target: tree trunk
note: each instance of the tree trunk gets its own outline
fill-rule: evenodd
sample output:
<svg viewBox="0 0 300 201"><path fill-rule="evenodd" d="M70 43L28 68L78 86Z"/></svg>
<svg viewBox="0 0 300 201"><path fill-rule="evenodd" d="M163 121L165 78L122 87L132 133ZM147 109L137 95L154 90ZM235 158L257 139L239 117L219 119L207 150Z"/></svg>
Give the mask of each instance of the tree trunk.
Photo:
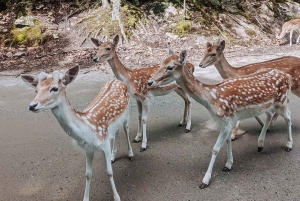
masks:
<svg viewBox="0 0 300 201"><path fill-rule="evenodd" d="M124 30L120 16L120 0L112 0L113 5L112 14L112 21L117 20L118 20L120 29L123 37L126 43L128 44L128 41L125 33Z"/></svg>
<svg viewBox="0 0 300 201"><path fill-rule="evenodd" d="M102 0L102 6L104 10L107 10L109 6L108 0Z"/></svg>

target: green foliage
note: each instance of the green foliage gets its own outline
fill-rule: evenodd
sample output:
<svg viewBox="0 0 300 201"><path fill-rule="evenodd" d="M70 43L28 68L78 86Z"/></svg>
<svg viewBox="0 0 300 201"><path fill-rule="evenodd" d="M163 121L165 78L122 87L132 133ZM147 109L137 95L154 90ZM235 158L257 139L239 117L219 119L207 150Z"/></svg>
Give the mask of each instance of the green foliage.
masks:
<svg viewBox="0 0 300 201"><path fill-rule="evenodd" d="M173 33L181 37L185 36L190 32L192 28L192 24L191 21L179 21L176 26L172 29L172 33Z"/></svg>
<svg viewBox="0 0 300 201"><path fill-rule="evenodd" d="M43 43L45 38L45 34L44 36L43 31L44 28L42 24L40 22L36 21L34 26L31 26L22 28L18 28L14 26L13 27L11 31L13 45L17 45L24 44L30 46L36 46Z"/></svg>

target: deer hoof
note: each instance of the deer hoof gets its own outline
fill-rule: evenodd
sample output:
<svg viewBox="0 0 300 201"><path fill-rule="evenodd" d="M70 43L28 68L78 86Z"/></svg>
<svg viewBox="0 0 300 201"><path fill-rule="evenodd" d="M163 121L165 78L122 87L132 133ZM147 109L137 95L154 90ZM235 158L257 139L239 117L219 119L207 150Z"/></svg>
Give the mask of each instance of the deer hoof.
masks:
<svg viewBox="0 0 300 201"><path fill-rule="evenodd" d="M129 157L129 160L132 161L133 161L133 157Z"/></svg>
<svg viewBox="0 0 300 201"><path fill-rule="evenodd" d="M115 161L116 160L111 160L112 165Z"/></svg>
<svg viewBox="0 0 300 201"><path fill-rule="evenodd" d="M290 152L292 149L293 148L285 147L285 151L288 152Z"/></svg>
<svg viewBox="0 0 300 201"><path fill-rule="evenodd" d="M146 151L146 148L142 148L141 147L140 152L142 152Z"/></svg>
<svg viewBox="0 0 300 201"><path fill-rule="evenodd" d="M132 142L133 143L138 143L139 141L138 142L135 138Z"/></svg>
<svg viewBox="0 0 300 201"><path fill-rule="evenodd" d="M180 123L176 126L179 127L183 126L184 125Z"/></svg>
<svg viewBox="0 0 300 201"><path fill-rule="evenodd" d="M199 187L201 189L207 188L208 186L208 184L206 184L202 183Z"/></svg>
<svg viewBox="0 0 300 201"><path fill-rule="evenodd" d="M224 172L228 172L232 170L230 169L229 168L225 166L225 167L222 168L223 173Z"/></svg>
<svg viewBox="0 0 300 201"><path fill-rule="evenodd" d="M190 131L190 129L186 129L185 132L185 133L189 133Z"/></svg>
<svg viewBox="0 0 300 201"><path fill-rule="evenodd" d="M263 147L258 147L258 152L261 152L263 149Z"/></svg>

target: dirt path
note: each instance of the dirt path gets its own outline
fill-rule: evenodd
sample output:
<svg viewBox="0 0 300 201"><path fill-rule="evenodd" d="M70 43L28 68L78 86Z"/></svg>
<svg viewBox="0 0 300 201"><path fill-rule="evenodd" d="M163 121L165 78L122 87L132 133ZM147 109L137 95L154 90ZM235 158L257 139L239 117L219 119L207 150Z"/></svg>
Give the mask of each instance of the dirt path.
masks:
<svg viewBox="0 0 300 201"><path fill-rule="evenodd" d="M192 124L192 131L186 134L183 127L176 127L183 113L183 101L174 93L167 96L155 98L151 106L148 124L148 151L139 153L140 144L133 144L135 157L131 163L127 158L126 146L124 132L120 132L117 160L113 165L116 186L122 200L152 201L173 200L298 200L300 194L299 189L300 155L300 130L299 99L291 95L290 104L293 120L294 149L289 154L283 150L287 139L286 127L283 119L279 118L273 129L268 132L263 152L257 153L257 139L261 128L253 118L242 121L241 128L248 131L245 135L239 137L233 144L234 163L232 172L226 173L220 171L226 161L226 145L222 148L217 158L213 171L210 187L201 191L198 186L204 175L209 164L212 148L216 140L218 133L211 125L209 113L204 107L193 101ZM34 90L29 88L18 78L10 76L3 76L3 71L0 80L0 186L0 200L10 201L43 200L82 200L85 183L85 159L82 153L74 150L70 139L63 131L50 111L37 114L29 112L27 108L34 96ZM111 74L100 73L94 69L83 69L76 81L68 89L68 97L76 109L81 110L88 105L98 92L104 82L113 78ZM94 172L91 187L91 200L112 200L112 194L108 179L102 154L97 154L93 164ZM253 55L240 57L241 52L228 53L230 63L237 66L248 63L270 59L285 55L300 55L299 47L294 48L284 47L285 51L279 52L275 49L271 55L266 53L258 57L259 50L252 51ZM221 79L213 66L206 69L197 68L195 75L200 79L206 82L214 82ZM136 104L132 101L131 108L130 136L132 140L137 132L137 111ZM193 60L194 65L198 65L199 61ZM17 72L4 72L8 74Z"/></svg>

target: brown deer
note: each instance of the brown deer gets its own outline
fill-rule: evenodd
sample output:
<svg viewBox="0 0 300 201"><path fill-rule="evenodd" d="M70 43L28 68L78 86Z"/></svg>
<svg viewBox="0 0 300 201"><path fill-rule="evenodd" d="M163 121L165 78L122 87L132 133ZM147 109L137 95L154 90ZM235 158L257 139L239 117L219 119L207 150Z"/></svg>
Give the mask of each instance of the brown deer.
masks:
<svg viewBox="0 0 300 201"><path fill-rule="evenodd" d="M289 21L288 21L283 24L281 32L279 36L277 34L276 37L276 43L278 43L279 44L284 37L285 37L286 33L290 33L290 46L292 46L292 44L293 32L296 31L299 35L297 39L296 44L299 44L300 36L300 19L294 19Z"/></svg>
<svg viewBox="0 0 300 201"><path fill-rule="evenodd" d="M229 64L225 57L223 52L225 48L225 41L219 39L215 44L207 43L205 52L202 60L198 67L205 68L214 64L223 79L234 78L251 74L261 69L266 68L277 69L289 74L292 78L292 85L291 89L292 93L300 97L300 58L289 56L279 58L263 62L255 63L240 67L234 67ZM275 114L270 125L271 128L274 124L278 116L279 115Z"/></svg>
<svg viewBox="0 0 300 201"><path fill-rule="evenodd" d="M233 79L229 79L214 85L210 85L202 83L189 72L185 67L187 55L186 51L182 51L180 56L174 55L164 60L160 68L152 78L148 82L149 86L158 86L167 84L174 81L181 87L196 101L206 107L209 111L212 117L218 124L220 129L220 133L212 151L212 157L207 171L200 187L202 189L208 186L211 176L213 166L217 155L224 142L227 141L228 148L227 153L227 162L222 170L227 172L231 169L233 162L232 149L230 135L231 130L237 122L239 120L257 116L263 113L267 113L267 119L258 139L258 152L262 151L264 144L265 137L267 129L275 112L281 115L286 121L288 129L288 141L285 149L287 152L291 151L293 142L291 128L291 119L290 112L288 108L288 95L291 85L291 77L283 72L276 69L263 69L253 74Z"/></svg>
<svg viewBox="0 0 300 201"><path fill-rule="evenodd" d="M97 62L101 62L108 61L116 78L126 83L129 89L131 96L136 99L139 115L138 133L133 142L138 142L142 139L142 145L140 151L145 151L147 147L147 143L146 126L150 104L152 97L157 96L162 96L174 91L180 96L184 99L185 103L184 115L182 120L180 121L179 126L186 124L186 132L190 132L191 122L191 105L188 94L182 90L177 84L173 83L164 86L149 88L148 89L147 80L150 79L159 68L159 65L154 65L154 66L136 69L130 69L125 67L121 62L117 54L116 49L117 45L119 41L119 36L117 35L113 38L113 42L105 42L103 43L97 39L91 38L92 42L98 47L97 55L93 57L93 61ZM191 63L187 63L188 69L192 72L194 72L194 67ZM169 47L169 51L172 52L170 49Z"/></svg>
<svg viewBox="0 0 300 201"><path fill-rule="evenodd" d="M36 96L29 106L29 110L33 112L38 112L50 109L65 132L85 151L86 161L86 186L83 201L89 201L89 192L92 175L92 164L94 156L94 152L100 150L104 151L105 160L107 167L107 171L113 192L114 200L119 201L120 199L114 182L111 161L114 161L117 150L116 137L118 129L122 126L125 131L128 143L129 159L132 160L133 154L129 139L128 118L129 120L129 96L127 86L122 82L115 79L105 84L102 88L99 94L83 112L76 111L70 104L66 95L66 88L76 77L79 71L79 65L68 70L61 79L59 71L55 71L51 74L47 74L43 72L36 76L22 74L21 77L26 84L36 89ZM110 140L113 140L113 150L111 154Z"/></svg>

